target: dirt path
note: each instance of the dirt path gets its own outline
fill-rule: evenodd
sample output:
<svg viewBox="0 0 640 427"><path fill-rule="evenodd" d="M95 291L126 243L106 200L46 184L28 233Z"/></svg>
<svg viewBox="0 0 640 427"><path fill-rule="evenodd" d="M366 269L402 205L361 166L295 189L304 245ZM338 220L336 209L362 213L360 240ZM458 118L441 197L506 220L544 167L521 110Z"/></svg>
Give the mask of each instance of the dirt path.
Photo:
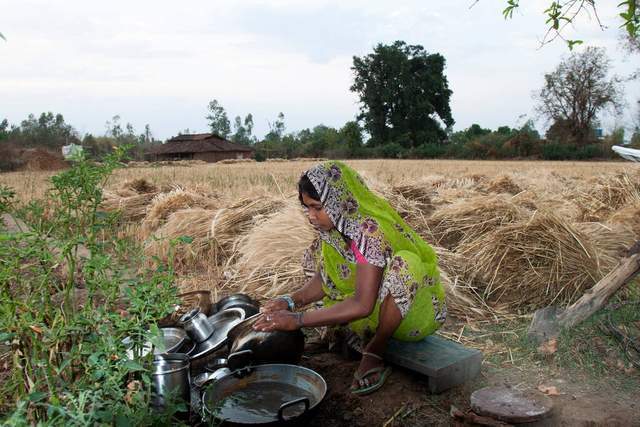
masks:
<svg viewBox="0 0 640 427"><path fill-rule="evenodd" d="M481 375L470 383L457 387L439 395L431 395L428 390L426 378L407 370L396 367L383 388L374 394L363 397L352 396L349 392L352 375L358 365L357 361L346 360L343 356L329 351L315 354L307 354L302 364L320 373L328 383L328 393L308 426L382 426L389 422L386 426L442 426L457 425L449 413L452 405L464 411L469 408L469 396L475 390L488 385L508 385L521 390L535 389L540 385L555 386L561 395L552 396L555 407L551 425L572 426L627 426L640 425L640 403L637 393L629 393L619 389L606 382L590 385L587 379L565 378L545 367L531 366L525 368L515 365L497 368L489 363L484 363Z"/></svg>

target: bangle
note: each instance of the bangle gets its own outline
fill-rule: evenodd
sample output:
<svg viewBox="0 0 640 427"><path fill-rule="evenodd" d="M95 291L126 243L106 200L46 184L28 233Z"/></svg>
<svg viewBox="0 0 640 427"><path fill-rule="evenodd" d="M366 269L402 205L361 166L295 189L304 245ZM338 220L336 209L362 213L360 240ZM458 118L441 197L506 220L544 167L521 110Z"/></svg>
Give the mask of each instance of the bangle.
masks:
<svg viewBox="0 0 640 427"><path fill-rule="evenodd" d="M296 320L298 328L302 328L304 325L303 318L304 312L298 312L296 315Z"/></svg>
<svg viewBox="0 0 640 427"><path fill-rule="evenodd" d="M295 309L295 303L292 298L292 297L288 295L283 295L285 296L281 296L280 298L286 301L288 306L289 311L294 311Z"/></svg>

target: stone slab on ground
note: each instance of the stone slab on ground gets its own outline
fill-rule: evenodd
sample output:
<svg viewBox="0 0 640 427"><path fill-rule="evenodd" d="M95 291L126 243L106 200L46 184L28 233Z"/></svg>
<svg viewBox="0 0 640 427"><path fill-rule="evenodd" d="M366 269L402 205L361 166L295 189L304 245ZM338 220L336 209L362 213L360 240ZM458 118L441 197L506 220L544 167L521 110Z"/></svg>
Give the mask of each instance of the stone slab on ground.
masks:
<svg viewBox="0 0 640 427"><path fill-rule="evenodd" d="M501 421L518 424L538 422L550 416L554 406L552 400L547 396L535 390L520 391L509 387L501 386L495 387L487 387L474 391L470 398L471 406L472 410L478 414L491 417Z"/></svg>
<svg viewBox="0 0 640 427"><path fill-rule="evenodd" d="M482 354L479 350L467 348L461 344L432 334L419 342L403 342L391 339L385 354L385 360L402 367L418 372L427 376L429 390L433 393L439 393L458 385L462 384L474 378L480 373Z"/></svg>

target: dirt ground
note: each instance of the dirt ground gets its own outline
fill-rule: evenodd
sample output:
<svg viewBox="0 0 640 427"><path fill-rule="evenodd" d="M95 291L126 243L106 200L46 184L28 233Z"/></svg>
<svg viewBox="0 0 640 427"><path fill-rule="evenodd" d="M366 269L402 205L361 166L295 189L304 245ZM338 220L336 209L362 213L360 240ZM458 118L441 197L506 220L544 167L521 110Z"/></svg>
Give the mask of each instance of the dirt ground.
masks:
<svg viewBox="0 0 640 427"><path fill-rule="evenodd" d="M310 419L308 426L451 426L476 425L456 421L450 414L452 405L463 411L469 409L469 399L472 392L485 386L506 385L519 390L537 389L540 385L556 387L560 395L550 397L554 404L552 416L544 425L573 426L640 426L640 402L637 391L630 393L607 381L593 382L588 378L566 376L543 363L523 365L504 363L497 366L489 360L483 361L481 375L472 381L437 395L431 394L428 390L426 377L396 366L384 387L371 395L360 397L350 394L349 389L352 376L358 365L358 361L346 359L344 354L333 351L322 345L310 345L301 364L315 370L324 377L328 385L327 396ZM633 375L639 376L637 370Z"/></svg>

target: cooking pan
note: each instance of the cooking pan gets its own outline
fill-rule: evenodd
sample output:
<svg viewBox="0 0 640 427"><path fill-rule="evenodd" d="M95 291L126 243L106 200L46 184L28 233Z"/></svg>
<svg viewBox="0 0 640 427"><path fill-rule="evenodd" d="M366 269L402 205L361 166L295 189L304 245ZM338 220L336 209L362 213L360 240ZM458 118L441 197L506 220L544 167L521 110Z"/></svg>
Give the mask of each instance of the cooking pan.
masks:
<svg viewBox="0 0 640 427"><path fill-rule="evenodd" d="M202 395L202 408L204 420L221 422L234 425L280 425L284 422L296 423L305 419L324 398L327 390L326 382L319 374L307 368L295 365L281 364L267 364L250 367L231 373L206 383Z"/></svg>
<svg viewBox="0 0 640 427"><path fill-rule="evenodd" d="M255 322L262 314L257 314L246 319L235 326L228 332L227 341L230 354L240 353L246 350L251 350L251 364L254 365L272 363L295 364L300 361L304 348L304 335L300 330L292 331L273 331L267 332L254 330L253 326ZM228 365L233 372L243 366L237 364L233 358L229 358Z"/></svg>

